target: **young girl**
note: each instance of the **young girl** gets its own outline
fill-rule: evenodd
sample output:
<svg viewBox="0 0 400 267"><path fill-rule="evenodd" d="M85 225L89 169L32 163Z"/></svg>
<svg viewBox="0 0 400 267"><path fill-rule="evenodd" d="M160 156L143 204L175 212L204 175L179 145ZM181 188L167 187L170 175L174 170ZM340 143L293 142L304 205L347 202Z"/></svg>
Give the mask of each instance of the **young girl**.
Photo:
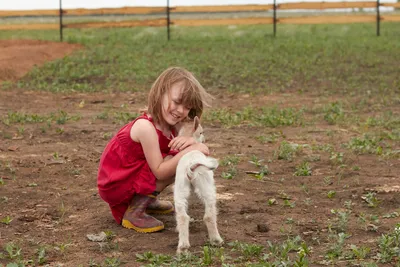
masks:
<svg viewBox="0 0 400 267"><path fill-rule="evenodd" d="M101 157L98 174L98 187L101 198L109 204L113 216L117 223L127 228L146 233L159 231L164 229L164 223L149 215L150 213L166 214L175 211L171 202L157 200L157 195L167 186L174 182L175 171L180 158L189 151L198 150L208 155L209 151L206 145L197 142L191 137L176 137L177 127L185 118L193 119L196 115L200 118L210 96L192 74L183 68L172 67L164 71L153 84L149 93L147 111L133 121L122 127L107 145Z"/></svg>

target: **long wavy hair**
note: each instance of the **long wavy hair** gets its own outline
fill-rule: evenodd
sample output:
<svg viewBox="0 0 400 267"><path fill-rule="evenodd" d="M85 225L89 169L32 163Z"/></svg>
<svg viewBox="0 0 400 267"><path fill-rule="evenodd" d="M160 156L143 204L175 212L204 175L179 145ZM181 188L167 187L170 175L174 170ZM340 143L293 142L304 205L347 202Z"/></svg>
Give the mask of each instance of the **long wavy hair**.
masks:
<svg viewBox="0 0 400 267"><path fill-rule="evenodd" d="M184 105L191 108L188 115L188 119L194 119L197 115L200 119L205 106L210 107L210 102L213 98L203 87L198 81L192 73L181 67L170 67L161 73L151 87L148 97L148 106L143 111L151 115L153 119L156 123L160 123L163 121L162 112L162 104L163 96L167 93L169 94L171 88L174 84L181 83L183 89L181 98L183 106Z"/></svg>

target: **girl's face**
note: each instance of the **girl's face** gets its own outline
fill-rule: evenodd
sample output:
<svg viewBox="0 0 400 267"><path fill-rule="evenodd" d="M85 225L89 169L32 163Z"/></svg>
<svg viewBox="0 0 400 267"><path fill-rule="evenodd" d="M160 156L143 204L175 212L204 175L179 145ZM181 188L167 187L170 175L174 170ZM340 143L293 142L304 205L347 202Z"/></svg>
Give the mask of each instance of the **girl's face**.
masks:
<svg viewBox="0 0 400 267"><path fill-rule="evenodd" d="M182 102L182 97L183 87L182 83L175 83L170 89L170 91L165 93L163 97L162 104L162 115L164 120L169 126L173 126L185 119L188 115L191 107L185 106Z"/></svg>

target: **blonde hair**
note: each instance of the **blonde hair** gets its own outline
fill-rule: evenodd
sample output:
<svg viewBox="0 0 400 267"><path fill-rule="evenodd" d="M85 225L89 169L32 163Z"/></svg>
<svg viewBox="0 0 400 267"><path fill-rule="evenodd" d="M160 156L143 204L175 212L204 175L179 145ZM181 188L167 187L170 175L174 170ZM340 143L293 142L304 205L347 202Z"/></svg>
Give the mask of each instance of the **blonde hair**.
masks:
<svg viewBox="0 0 400 267"><path fill-rule="evenodd" d="M210 106L210 102L213 97L205 91L205 90L192 73L183 68L177 67L170 67L161 73L160 75L153 84L148 95L148 101L147 112L152 116L154 121L158 123L163 121L162 112L162 99L165 93L170 91L170 88L177 83L182 83L183 87L182 96L182 104L191 108L189 112L188 117L193 120L195 116L200 118L203 112L205 106Z"/></svg>

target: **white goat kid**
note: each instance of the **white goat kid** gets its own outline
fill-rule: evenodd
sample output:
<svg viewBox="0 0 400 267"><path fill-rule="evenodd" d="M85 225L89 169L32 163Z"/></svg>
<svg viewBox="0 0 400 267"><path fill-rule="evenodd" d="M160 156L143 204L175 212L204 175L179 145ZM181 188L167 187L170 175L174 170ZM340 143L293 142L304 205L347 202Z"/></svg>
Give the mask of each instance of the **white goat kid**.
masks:
<svg viewBox="0 0 400 267"><path fill-rule="evenodd" d="M205 206L205 213L203 219L207 227L210 243L213 245L219 245L224 242L220 235L217 228L216 190L214 180L214 176L213 172L218 166L218 161L214 158L205 156L202 152L195 150L184 155L180 160L177 166L174 189L174 200L177 225L177 230L179 233L179 242L177 250L178 254L189 249L190 245L189 238L189 224L190 218L187 213L188 205L188 199L193 188L195 193ZM200 124L198 117L195 117L194 122L189 124L185 123L179 131L179 135L188 136L192 135L197 142L204 142L203 130Z"/></svg>

